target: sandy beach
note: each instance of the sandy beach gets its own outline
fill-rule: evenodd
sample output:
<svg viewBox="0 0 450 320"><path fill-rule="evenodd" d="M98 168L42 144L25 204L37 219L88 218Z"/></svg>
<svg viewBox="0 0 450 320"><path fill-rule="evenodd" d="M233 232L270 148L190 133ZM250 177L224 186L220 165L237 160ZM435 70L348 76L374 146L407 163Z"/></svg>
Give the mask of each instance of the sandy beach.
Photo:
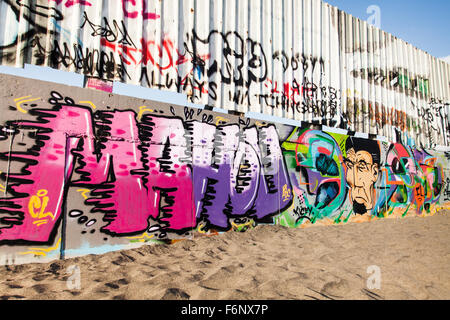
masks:
<svg viewBox="0 0 450 320"><path fill-rule="evenodd" d="M2 266L2 277L0 281L0 298L4 300L11 299L227 299L297 300L308 299L450 299L450 211L441 211L433 216L389 219L335 226L317 226L304 229L293 229L272 225L259 226L244 233L230 232L221 235L177 242L171 245L155 245L101 255L92 255L44 264ZM370 266L375 266L380 272L380 289L368 288ZM79 270L79 290L73 280L74 270Z"/></svg>

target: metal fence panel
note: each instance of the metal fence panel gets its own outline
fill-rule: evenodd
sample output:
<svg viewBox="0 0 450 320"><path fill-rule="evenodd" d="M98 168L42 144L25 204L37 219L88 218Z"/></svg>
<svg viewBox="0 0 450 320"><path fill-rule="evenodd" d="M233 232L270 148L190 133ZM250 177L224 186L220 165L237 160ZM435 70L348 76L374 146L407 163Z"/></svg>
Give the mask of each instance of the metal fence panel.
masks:
<svg viewBox="0 0 450 320"><path fill-rule="evenodd" d="M449 79L449 65L403 41L339 10L319 0L224 0L220 1L204 0L145 0L141 1L123 0L0 0L0 64L22 68L26 64L45 66L103 79L186 94L191 102L245 113L249 111L310 122L384 136L393 141L398 135L412 138L413 142L427 147L449 143L448 111L450 98Z"/></svg>

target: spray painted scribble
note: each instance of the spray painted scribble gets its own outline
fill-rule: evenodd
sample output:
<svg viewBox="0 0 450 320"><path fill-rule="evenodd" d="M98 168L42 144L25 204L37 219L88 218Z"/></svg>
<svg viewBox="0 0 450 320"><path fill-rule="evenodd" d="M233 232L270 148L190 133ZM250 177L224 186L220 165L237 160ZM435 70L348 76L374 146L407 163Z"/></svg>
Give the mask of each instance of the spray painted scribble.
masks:
<svg viewBox="0 0 450 320"><path fill-rule="evenodd" d="M72 98L63 98L58 92L52 92L48 102L54 106L50 109L33 108L29 113L36 117L36 121L7 121L7 127L16 129L16 134L25 129L37 131L34 147L25 152L6 152L1 154L2 160L26 162L21 173L1 173L8 182L6 189L9 196L0 202L3 213L2 222L7 225L0 229L0 241L16 240L45 243L52 240L64 206L65 196L69 187L87 188L91 195L85 199L85 204L92 207L91 212L103 214L104 225L100 230L107 234L125 236L140 234L150 227L148 219L152 218L167 231L182 232L196 227L198 220L205 221L209 226L224 230L231 229L229 217L248 217L258 221L273 215L290 205L291 197L282 194L283 190L291 188L276 129L273 125L259 128L251 127L240 130L238 125L219 126L195 121L186 122L176 117L143 115L139 123L135 111L97 111L93 113L90 108L76 104Z"/></svg>
<svg viewBox="0 0 450 320"><path fill-rule="evenodd" d="M404 139L412 139L414 144L433 149L437 145L448 145L450 141L448 80L449 65L384 32L374 33L371 26L322 1L295 2L282 0L275 7L269 0L254 3L250 0L243 0L235 4L198 0L193 3L182 1L119 0L113 1L75 0L0 0L0 21L7 21L0 28L0 64L19 67L28 63L82 74L88 77L128 83L186 94L192 103L242 112L256 112L349 130L383 136L390 141L395 141L395 130L401 131Z"/></svg>

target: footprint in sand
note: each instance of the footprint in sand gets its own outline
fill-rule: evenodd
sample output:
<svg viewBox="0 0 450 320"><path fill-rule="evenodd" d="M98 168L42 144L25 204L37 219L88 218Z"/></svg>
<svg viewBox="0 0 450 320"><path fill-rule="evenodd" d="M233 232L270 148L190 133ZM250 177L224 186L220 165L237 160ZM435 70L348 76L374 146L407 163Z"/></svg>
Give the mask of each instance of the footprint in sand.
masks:
<svg viewBox="0 0 450 320"><path fill-rule="evenodd" d="M343 279L338 280L340 281L334 281L328 282L322 287L321 292L327 295L340 298L344 297L348 294L350 290L350 286L347 280Z"/></svg>
<svg viewBox="0 0 450 320"><path fill-rule="evenodd" d="M130 283L126 278L121 278L121 279L110 282L105 283L105 286L110 287L108 288L116 289L120 288L120 285L126 285Z"/></svg>
<svg viewBox="0 0 450 320"><path fill-rule="evenodd" d="M118 283L122 285L126 285L130 283L129 280L125 279L127 278L123 278L116 281L118 282Z"/></svg>
<svg viewBox="0 0 450 320"><path fill-rule="evenodd" d="M60 270L61 270L62 267L61 267L60 263L55 262L55 263L50 264L50 267L48 271L47 269L47 272L57 275L58 275Z"/></svg>
<svg viewBox="0 0 450 320"><path fill-rule="evenodd" d="M195 274L190 277L189 281L193 282L197 282L202 280L205 274L202 272L200 272Z"/></svg>
<svg viewBox="0 0 450 320"><path fill-rule="evenodd" d="M43 284L38 284L33 286L32 285L32 289L36 291L37 293L41 294L48 290L48 286Z"/></svg>
<svg viewBox="0 0 450 320"><path fill-rule="evenodd" d="M105 290L104 290L100 288L101 289L96 289L94 292L98 294L109 294L109 291Z"/></svg>
<svg viewBox="0 0 450 320"><path fill-rule="evenodd" d="M184 291L178 288L170 288L168 289L167 289L161 300L189 300L191 296Z"/></svg>
<svg viewBox="0 0 450 320"><path fill-rule="evenodd" d="M319 262L320 261L324 263L331 263L336 260L335 259L334 255L328 253L326 254L325 254L319 258Z"/></svg>
<svg viewBox="0 0 450 320"><path fill-rule="evenodd" d="M304 280L309 279L309 277L306 273L300 272L295 272L298 276L299 278Z"/></svg>
<svg viewBox="0 0 450 320"><path fill-rule="evenodd" d="M105 283L105 287L106 286L113 289L118 289L120 286L114 283Z"/></svg>
<svg viewBox="0 0 450 320"><path fill-rule="evenodd" d="M401 263L399 262L403 263L406 262L404 263L408 263L408 261L410 258L410 256L403 256L401 257L394 262L395 263Z"/></svg>
<svg viewBox="0 0 450 320"><path fill-rule="evenodd" d="M39 282L44 280L50 276L49 274L39 274L37 275L32 277L33 280Z"/></svg>
<svg viewBox="0 0 450 320"><path fill-rule="evenodd" d="M199 285L209 288L221 290L219 289L233 289L241 287L247 284L251 283L251 278L247 277L243 279L239 277L239 266L233 265L229 265L220 268L216 270L207 278L200 281Z"/></svg>

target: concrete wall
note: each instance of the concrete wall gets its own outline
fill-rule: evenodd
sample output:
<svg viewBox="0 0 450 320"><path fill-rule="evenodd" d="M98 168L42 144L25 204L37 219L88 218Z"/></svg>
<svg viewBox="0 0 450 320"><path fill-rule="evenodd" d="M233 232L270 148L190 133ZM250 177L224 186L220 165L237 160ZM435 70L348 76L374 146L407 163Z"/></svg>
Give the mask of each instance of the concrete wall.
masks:
<svg viewBox="0 0 450 320"><path fill-rule="evenodd" d="M410 145L399 136L396 142L369 139L369 135L300 122L278 123L244 117L240 114L215 112L205 109L159 103L149 100L126 97L103 92L0 74L0 96L2 103L0 119L0 259L1 264L38 262L135 247L140 245L189 239L231 231L244 231L259 224L279 224L290 227L304 227L316 224L337 224L386 218L399 218L411 215L431 215L450 205L450 154L442 151L420 149Z"/></svg>

